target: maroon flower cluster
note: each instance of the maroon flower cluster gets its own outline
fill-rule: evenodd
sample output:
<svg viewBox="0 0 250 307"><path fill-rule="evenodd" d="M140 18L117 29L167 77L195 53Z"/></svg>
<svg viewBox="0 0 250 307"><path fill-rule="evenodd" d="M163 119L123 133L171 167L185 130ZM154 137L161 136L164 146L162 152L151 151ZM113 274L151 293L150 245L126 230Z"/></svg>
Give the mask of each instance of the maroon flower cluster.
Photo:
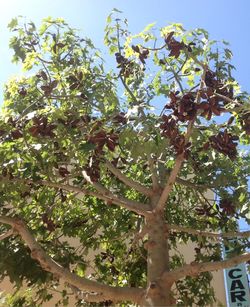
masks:
<svg viewBox="0 0 250 307"><path fill-rule="evenodd" d="M136 46L132 45L132 49L137 53L139 53L139 57L140 61L144 64L146 63L145 60L146 59L147 59L149 54L149 50L145 48L140 48L137 44Z"/></svg>
<svg viewBox="0 0 250 307"><path fill-rule="evenodd" d="M107 132L103 130L100 130L92 135L88 138L88 142L89 142L95 145L95 149L93 155L90 156L88 160L87 164L84 169L93 182L97 182L100 178L100 157L103 153L103 149L106 144L107 147L110 151L114 151L116 146L118 145L118 135L111 131L110 133Z"/></svg>
<svg viewBox="0 0 250 307"><path fill-rule="evenodd" d="M200 93L202 99L206 99L201 102L201 103L197 105L197 110L201 110L201 116L205 117L209 120L210 120L213 114L219 116L223 112L229 112L224 107L227 103L226 101L219 97L215 94L213 89L211 88L205 88L207 89L203 89Z"/></svg>
<svg viewBox="0 0 250 307"><path fill-rule="evenodd" d="M62 166L58 168L58 173L59 173L61 177L67 177L70 173L66 167L62 167Z"/></svg>
<svg viewBox="0 0 250 307"><path fill-rule="evenodd" d="M169 115L163 115L162 118L162 123L160 124L161 134L166 137L172 139L176 138L179 134L179 131L177 126L177 122L175 118L173 116Z"/></svg>
<svg viewBox="0 0 250 307"><path fill-rule="evenodd" d="M227 97L231 99L233 98L233 87L229 86L225 86L225 85L222 80L218 79L216 73L210 70L207 70L205 76L205 83L207 87L208 88L219 94ZM226 104L226 101L225 102Z"/></svg>
<svg viewBox="0 0 250 307"><path fill-rule="evenodd" d="M203 100L200 104L196 103L195 100L197 93L191 92L187 93L180 97L178 92L174 93L170 91L169 97L170 95L170 103L165 106L165 109L173 109L173 114L177 117L179 121L184 122L188 120L193 120L197 114L198 110L202 113L200 115L210 120L213 114L219 116L223 112L227 112L227 109L223 108L226 102L221 98L216 96L212 88L207 88L200 91L200 95Z"/></svg>
<svg viewBox="0 0 250 307"><path fill-rule="evenodd" d="M74 73L76 74L72 74L67 78L67 82L68 80L70 87L69 85L69 89L73 91L73 90L77 89L81 86L83 78L83 72L81 71L77 72Z"/></svg>
<svg viewBox="0 0 250 307"><path fill-rule="evenodd" d="M41 116L39 117L35 117L31 120L33 120L33 126L29 128L29 131L33 137L39 137L37 136L46 137L54 137L55 135L53 131L56 127L56 125L54 124L48 123L48 121L47 117Z"/></svg>
<svg viewBox="0 0 250 307"><path fill-rule="evenodd" d="M89 137L88 141L93 144L96 145L95 151L97 152L95 153L102 153L102 152L104 145L106 145L110 151L114 151L116 146L118 145L118 135L113 132L109 133L103 130L101 130L97 132Z"/></svg>
<svg viewBox="0 0 250 307"><path fill-rule="evenodd" d="M116 59L116 60L118 64L117 68L120 68L120 74L126 78L127 78L133 73L134 63L126 58L120 53L115 53Z"/></svg>
<svg viewBox="0 0 250 307"><path fill-rule="evenodd" d="M228 102L222 96L232 99L233 95L232 88L224 85L222 82L216 79L216 74L208 69L205 76L205 80L206 88L200 90L200 96L203 100L199 104L195 102L195 98L198 92L189 92L180 97L178 92L174 93L170 91L170 103L165 106L165 109L172 109L175 116L182 122L194 119L198 111L201 111L200 115L210 120L213 114L219 116L223 112L227 112L225 106ZM216 94L222 95L218 97Z"/></svg>
<svg viewBox="0 0 250 307"><path fill-rule="evenodd" d="M177 117L179 121L184 122L188 120L193 120L196 115L197 112L195 102L195 94L190 92L185 94L181 97L178 96L178 92L174 93L170 91L170 103L165 106L165 109L172 109L173 111L173 115Z"/></svg>
<svg viewBox="0 0 250 307"><path fill-rule="evenodd" d="M18 94L24 97L27 95L27 90L23 87L22 87L18 90Z"/></svg>
<svg viewBox="0 0 250 307"><path fill-rule="evenodd" d="M8 131L9 129L5 129L8 127L1 126L0 129L0 139L8 139L12 138L13 139L18 139L23 137L22 126L20 122L19 124L17 120L10 117L7 122L7 126L8 124L12 129L10 133L10 135Z"/></svg>
<svg viewBox="0 0 250 307"><path fill-rule="evenodd" d="M205 75L205 79L206 89L204 89L200 92L201 98L206 99L200 103L196 108L202 110L201 116L203 116L210 120L213 114L217 115L217 116L221 115L222 112L227 112L227 109L224 108L227 103L228 105L228 101L225 99L222 96L226 97L232 99L233 97L233 88L225 85L222 81L217 78L216 73L211 71L212 70L207 70ZM216 95L218 93L221 97Z"/></svg>
<svg viewBox="0 0 250 307"><path fill-rule="evenodd" d="M180 134L177 124L177 118L171 115L163 115L162 117L162 121L164 121L160 124L161 134L165 137L167 137L170 141L171 146L174 148L176 155L180 155L180 154L184 153L185 158L187 158L191 144L189 141L187 144L184 135Z"/></svg>
<svg viewBox="0 0 250 307"><path fill-rule="evenodd" d="M186 46L183 42L179 42L173 38L174 32L170 32L165 38L165 43L166 43L168 48L170 51L169 56L175 56L173 57L178 58L180 54L181 50L183 50Z"/></svg>
<svg viewBox="0 0 250 307"><path fill-rule="evenodd" d="M220 207L226 215L230 215L230 216L234 215L236 211L235 212L235 207L231 199L225 198L227 199L221 199L220 203L219 204Z"/></svg>
<svg viewBox="0 0 250 307"><path fill-rule="evenodd" d="M95 182L99 181L100 177L100 160L97 155L92 155L94 156L89 157L87 164L84 168L87 174L93 182Z"/></svg>
<svg viewBox="0 0 250 307"><path fill-rule="evenodd" d="M222 153L227 156L232 160L233 160L236 158L237 154L237 148L236 150L237 144L238 143L234 142L238 140L238 136L235 136L230 133L228 133L226 129L222 132L222 131L218 133L219 134L210 137L210 145L219 152Z"/></svg>
<svg viewBox="0 0 250 307"><path fill-rule="evenodd" d="M216 74L210 70L208 70L207 72L206 70L205 79L206 80L204 80L207 87L215 88L218 87L218 80L216 78Z"/></svg>
<svg viewBox="0 0 250 307"><path fill-rule="evenodd" d="M52 232L56 230L55 229L57 228L57 226L54 222L49 216L47 213L44 213L42 216L42 220L44 225L48 231Z"/></svg>
<svg viewBox="0 0 250 307"><path fill-rule="evenodd" d="M127 122L127 118L125 117L125 113L123 112L121 112L119 113L113 117L113 120L114 124L121 124L125 125Z"/></svg>

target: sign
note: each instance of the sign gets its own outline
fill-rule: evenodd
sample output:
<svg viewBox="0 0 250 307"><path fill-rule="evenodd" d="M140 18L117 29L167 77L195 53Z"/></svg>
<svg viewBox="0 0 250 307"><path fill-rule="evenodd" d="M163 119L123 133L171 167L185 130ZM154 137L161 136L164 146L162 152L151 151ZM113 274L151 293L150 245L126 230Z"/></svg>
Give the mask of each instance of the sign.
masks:
<svg viewBox="0 0 250 307"><path fill-rule="evenodd" d="M240 264L229 269L225 269L225 273L227 289L227 295L228 307L250 307L250 298L249 287L246 268L245 264ZM225 258L229 250L225 248L224 249L224 250Z"/></svg>
<svg viewBox="0 0 250 307"><path fill-rule="evenodd" d="M229 307L250 307L250 302L249 289L247 277L246 269L244 264L241 264L234 267L225 270L226 277L227 289L228 301Z"/></svg>

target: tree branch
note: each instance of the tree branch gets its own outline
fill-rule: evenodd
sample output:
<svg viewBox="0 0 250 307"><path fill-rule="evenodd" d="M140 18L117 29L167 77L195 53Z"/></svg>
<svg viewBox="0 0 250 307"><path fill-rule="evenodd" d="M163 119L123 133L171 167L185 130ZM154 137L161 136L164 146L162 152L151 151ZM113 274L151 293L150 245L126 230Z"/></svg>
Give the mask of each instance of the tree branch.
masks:
<svg viewBox="0 0 250 307"><path fill-rule="evenodd" d="M161 280L165 283L174 282L186 276L196 276L203 272L208 272L215 271L232 267L250 260L250 253L244 253L246 254L239 255L226 260L211 262L195 263L188 264L181 267L170 272L166 272L162 275Z"/></svg>
<svg viewBox="0 0 250 307"><path fill-rule="evenodd" d="M144 186L128 177L124 174L111 163L108 160L105 164L106 166L113 174L114 175L125 184L130 187L145 195L149 197L152 196L153 192L152 190Z"/></svg>
<svg viewBox="0 0 250 307"><path fill-rule="evenodd" d="M43 180L39 182L38 181L38 185L40 183L47 186L55 187L72 192L76 192L82 195L92 196L102 200L108 203L108 204L112 204L113 203L124 208L137 213L141 215L146 215L146 212L151 210L150 206L146 204L141 203L131 200L125 198L120 196L117 196L106 190L105 194L102 194L104 191L100 193L79 188L67 184L63 184L53 183Z"/></svg>
<svg viewBox="0 0 250 307"><path fill-rule="evenodd" d="M104 195L108 195L112 194L108 189L101 184L97 182L92 181L90 177L86 172L87 171L82 171L83 176L86 181L91 185L100 193Z"/></svg>
<svg viewBox="0 0 250 307"><path fill-rule="evenodd" d="M177 177L176 179L176 183L179 184L192 188L197 189L211 189L216 187L217 186L211 185L201 184L197 184L187 180L185 180L181 178Z"/></svg>
<svg viewBox="0 0 250 307"><path fill-rule="evenodd" d="M20 235L23 240L27 245L31 251L31 257L39 262L42 268L46 271L50 272L56 276L63 279L66 282L74 286L83 291L95 292L102 296L102 300L123 301L132 301L138 303L140 300L144 290L138 288L114 287L100 283L96 281L91 280L84 278L72 273L53 260L50 256L48 256L40 245L35 239L33 235L30 231L26 225L21 219L2 216L0 216L0 222L12 226L15 231Z"/></svg>
<svg viewBox="0 0 250 307"><path fill-rule="evenodd" d="M168 231L184 232L190 234L192 234L205 237L211 237L220 239L225 238L233 238L237 237L242 238L246 238L250 237L250 231L238 232L234 232L220 233L205 231L197 230L192 228L186 227L181 226L172 224L168 224L167 227Z"/></svg>
<svg viewBox="0 0 250 307"><path fill-rule="evenodd" d="M154 193L156 191L159 191L160 187L160 184L158 179L156 167L155 167L153 158L148 154L148 158L147 156L149 168L151 173L151 177L153 189Z"/></svg>
<svg viewBox="0 0 250 307"><path fill-rule="evenodd" d="M131 211L135 212L140 215L146 216L151 209L150 205L131 200L120 196L116 196L107 190L105 190L105 194L100 193L96 192L70 185L71 184L66 184L44 180L33 181L29 179L24 179L14 178L8 181L17 182L24 184L34 184L41 185L49 187L61 189L69 192L73 192L78 194L81 196L92 196L107 202L107 204L115 204ZM0 180L6 181L6 178L1 178L0 176Z"/></svg>
<svg viewBox="0 0 250 307"><path fill-rule="evenodd" d="M239 103L239 102L232 99L228 97L215 92L213 94L219 98L223 99L224 100L229 103L230 103L239 107L242 107L243 105ZM231 110L229 109L228 109L229 111Z"/></svg>
<svg viewBox="0 0 250 307"><path fill-rule="evenodd" d="M128 85L127 85L125 80L123 78L119 72L119 77L124 87L127 91L133 100L136 105L139 105L139 103L137 99L133 93L130 89Z"/></svg>
<svg viewBox="0 0 250 307"><path fill-rule="evenodd" d="M175 164L169 176L165 187L155 208L156 211L160 211L164 209L165 204L167 201L170 193L175 182L177 177L185 158L185 153L183 152L182 154L178 155L176 159ZM206 65L203 70L203 73L201 79L200 86L200 90L199 89L197 93L196 100L197 105L199 103L201 99L201 95L200 91L203 88L205 83L204 81L207 68L206 69ZM193 120L189 121L189 122L185 136L185 144L187 144L191 135L193 126L195 121L195 117Z"/></svg>
<svg viewBox="0 0 250 307"><path fill-rule="evenodd" d="M121 196L117 196L110 192L109 190L99 183L95 182L92 181L85 171L82 172L82 173L86 181L92 185L100 194L99 194L98 198L106 200L108 202L114 203L142 215L147 215L147 211L151 211L151 207L149 205L141 203L131 200L125 198ZM91 191L87 191L92 194L94 193L97 194L97 193Z"/></svg>
<svg viewBox="0 0 250 307"><path fill-rule="evenodd" d="M178 156L176 159L175 164L169 176L165 187L157 204L155 210L159 211L163 209L171 191L174 183L175 183L177 177L185 158L185 156L184 151L182 154L178 155ZM193 120L189 122L189 123L185 137L187 143L188 140L191 134L192 129L194 122L194 120Z"/></svg>
<svg viewBox="0 0 250 307"><path fill-rule="evenodd" d="M177 71L176 73L174 69L173 70L171 66L165 58L165 60L168 65L169 69L172 73L174 78L177 83L182 94L184 94L184 90L180 79Z"/></svg>
<svg viewBox="0 0 250 307"><path fill-rule="evenodd" d="M158 47L154 48L151 48L143 46L143 47L141 48L146 49L150 51L159 51L167 47L167 43L163 45L162 46L157 48Z"/></svg>

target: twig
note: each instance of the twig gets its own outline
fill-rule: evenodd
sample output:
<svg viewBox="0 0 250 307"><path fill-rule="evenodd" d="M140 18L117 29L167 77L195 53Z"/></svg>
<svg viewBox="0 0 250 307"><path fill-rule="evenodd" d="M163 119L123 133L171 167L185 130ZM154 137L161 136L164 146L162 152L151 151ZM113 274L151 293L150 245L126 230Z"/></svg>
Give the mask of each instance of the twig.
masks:
<svg viewBox="0 0 250 307"><path fill-rule="evenodd" d="M232 99L228 97L215 92L213 94L218 97L228 102L237 106L242 107L243 105L234 100L232 100Z"/></svg>
<svg viewBox="0 0 250 307"><path fill-rule="evenodd" d="M0 241L5 239L6 238L7 238L13 235L14 234L14 230L12 229L10 229L10 230L0 235Z"/></svg>
<svg viewBox="0 0 250 307"><path fill-rule="evenodd" d="M166 46L167 48L167 43L162 46L157 48L151 48L142 46L142 48L150 51L158 51L164 49Z"/></svg>
<svg viewBox="0 0 250 307"><path fill-rule="evenodd" d="M217 187L214 185L198 184L192 182L187 180L182 179L178 177L176 179L176 183L179 184L192 188L197 189L211 189Z"/></svg>
<svg viewBox="0 0 250 307"><path fill-rule="evenodd" d="M167 61L166 59L166 63L168 64L169 68L170 71L172 72L175 79L178 84L180 89L182 93L183 94L184 94L184 90L182 85L181 82L181 81L177 72L175 72L175 70L171 68L171 66Z"/></svg>
<svg viewBox="0 0 250 307"><path fill-rule="evenodd" d="M140 105L140 101L138 101L136 97L130 89L128 85L126 84L125 80L121 75L121 73L120 72L118 76L122 83L124 87L127 91L136 105L138 106ZM120 44L120 38L119 29L119 25L117 21L117 41L119 53L123 52L122 51ZM139 110L144 118L145 118L146 115L145 114L143 109L141 108L139 108Z"/></svg>

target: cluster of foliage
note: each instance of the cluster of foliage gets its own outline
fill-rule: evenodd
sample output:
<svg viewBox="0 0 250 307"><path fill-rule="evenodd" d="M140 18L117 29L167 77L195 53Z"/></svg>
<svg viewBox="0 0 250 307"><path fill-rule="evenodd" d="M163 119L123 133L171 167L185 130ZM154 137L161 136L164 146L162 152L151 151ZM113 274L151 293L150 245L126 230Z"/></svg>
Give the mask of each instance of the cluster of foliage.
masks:
<svg viewBox="0 0 250 307"><path fill-rule="evenodd" d="M241 90L231 73L234 68L230 62L232 55L225 42L210 41L207 32L201 29L187 31L179 24L172 24L161 29L159 37L152 34L153 23L136 36L129 33L125 22L112 18L112 14L108 17L105 32L105 43L118 66L108 71L100 54L89 39L79 37L77 32L60 19L46 18L38 30L32 22L23 24L21 20L13 19L9 27L15 34L9 45L14 51L13 61L22 63L24 71L29 72L18 78L14 78L5 86L4 101L0 122L0 163L1 167L0 198L0 215L21 217L26 222L39 242L53 259L80 276L90 274L90 278L116 286L145 287L147 282L146 269L147 263L146 238L136 241L135 234L141 230L145 222L142 215L113 204L112 199L95 197L94 192L99 189L105 189L130 201L148 205L148 197L126 185L109 169L113 167L128 178L150 188L154 168L159 179L159 194L162 190L177 158L183 156L183 164L169 197L164 213L167 224L176 224L200 230L223 231L237 231L237 220L242 217L248 222L249 194L247 187L247 177L250 172L250 155L239 151L239 145L249 145L250 135L250 125L249 96ZM0 279L8 276L16 286L21 286L24 282L37 293L36 305L51 298L49 289L58 286L58 280L51 274L42 270L32 258L18 235L0 242ZM180 232L170 232L169 243L172 252L171 269L179 267L186 261L178 251L178 244L186 244L191 241L195 242L195 262L221 260L221 244L208 238ZM213 292L209 285L211 278L210 273L204 273L196 277L187 277L175 284L180 306L196 304L203 306L214 301ZM244 250L246 243L242 238L234 249L236 254ZM79 246L74 248L65 237L78 238ZM90 194L82 198L79 194L80 189L88 189ZM94 260L90 263L87 255L92 249L95 253ZM186 131L191 122L192 132L187 141ZM71 294L70 288L63 296L63 303L67 305L66 297ZM1 224L0 228L3 232L8 227ZM89 267L94 265L95 269L88 273ZM68 185L79 190L69 190Z"/></svg>

